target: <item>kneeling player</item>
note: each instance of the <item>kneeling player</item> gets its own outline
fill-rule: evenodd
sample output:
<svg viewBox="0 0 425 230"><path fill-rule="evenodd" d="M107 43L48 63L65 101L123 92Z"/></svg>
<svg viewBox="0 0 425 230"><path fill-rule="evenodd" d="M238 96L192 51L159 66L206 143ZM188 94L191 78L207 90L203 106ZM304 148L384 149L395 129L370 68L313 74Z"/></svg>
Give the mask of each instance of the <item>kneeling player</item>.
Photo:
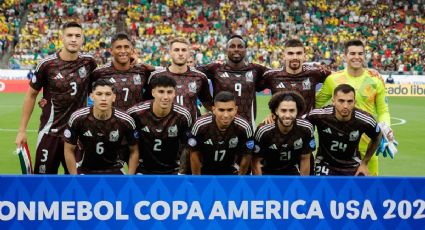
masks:
<svg viewBox="0 0 425 230"><path fill-rule="evenodd" d="M332 101L333 105L319 109L315 109L308 113L306 117L309 121L317 127L319 138L319 146L316 158L316 175L368 175L368 163L379 145L382 136L378 125L373 116L366 112L355 107L355 91L353 87L347 84L341 84L334 89ZM362 161L358 147L360 139L364 132L371 139L365 155Z"/></svg>
<svg viewBox="0 0 425 230"><path fill-rule="evenodd" d="M66 164L70 174L123 174L123 165L119 158L118 150L123 142L130 144L130 152L128 174L134 174L138 163L139 154L137 146L137 134L134 120L127 114L112 107L116 97L112 84L109 80L101 79L94 82L92 89L91 97L93 101L93 106L78 110L72 114L69 120L67 128L64 133L65 141L65 145L64 149ZM80 145L83 156L80 167L76 168L75 151L77 143Z"/></svg>
<svg viewBox="0 0 425 230"><path fill-rule="evenodd" d="M298 93L292 92L280 92L273 95L269 103L269 107L272 113L276 117L274 123L265 125L258 127L255 136L256 144L253 159L253 173L256 175L268 174L277 175L309 175L310 171L310 154L315 149L314 130L312 124L306 120L297 118L304 109L305 104L303 99ZM264 165L261 165L262 160Z"/></svg>
<svg viewBox="0 0 425 230"><path fill-rule="evenodd" d="M203 174L217 175L246 174L251 160L251 152L254 146L253 135L252 129L248 122L244 119L236 116L237 110L236 102L233 93L222 91L217 94L214 100L213 113L200 118L195 123L191 132L191 137L188 141L190 148L190 155L192 174L198 175ZM236 158L239 154L242 158L239 168L236 163Z"/></svg>
<svg viewBox="0 0 425 230"><path fill-rule="evenodd" d="M164 76L160 76L149 82L152 90L153 101L148 101L128 109L128 113L133 117L136 122L137 129L140 133L139 143L140 155L140 163L136 173L143 174L177 174L179 167L179 154L181 150L182 144L187 142L187 134L191 125L192 121L191 115L187 109L174 103L173 103L176 93L176 81L170 77Z"/></svg>

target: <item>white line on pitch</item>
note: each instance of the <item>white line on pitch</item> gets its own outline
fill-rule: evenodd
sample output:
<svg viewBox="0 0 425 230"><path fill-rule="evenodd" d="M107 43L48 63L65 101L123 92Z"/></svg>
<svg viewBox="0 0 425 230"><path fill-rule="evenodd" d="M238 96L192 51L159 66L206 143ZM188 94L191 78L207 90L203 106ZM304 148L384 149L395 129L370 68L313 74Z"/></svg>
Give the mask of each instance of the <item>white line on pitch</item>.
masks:
<svg viewBox="0 0 425 230"><path fill-rule="evenodd" d="M6 129L0 128L0 132L18 132L18 130L16 129ZM25 130L28 132L38 132L38 130L34 130L30 129L31 130Z"/></svg>
<svg viewBox="0 0 425 230"><path fill-rule="evenodd" d="M393 126L402 125L407 123L408 122L404 119L393 117L391 119L399 120L399 122L398 123L392 124L390 125Z"/></svg>

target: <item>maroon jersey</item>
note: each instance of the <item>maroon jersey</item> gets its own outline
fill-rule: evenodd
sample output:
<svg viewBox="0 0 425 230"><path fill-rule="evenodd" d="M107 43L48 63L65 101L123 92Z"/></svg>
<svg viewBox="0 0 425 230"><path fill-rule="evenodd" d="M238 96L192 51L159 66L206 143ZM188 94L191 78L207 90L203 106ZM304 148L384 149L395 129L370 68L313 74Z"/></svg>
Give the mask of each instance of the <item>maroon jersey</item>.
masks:
<svg viewBox="0 0 425 230"><path fill-rule="evenodd" d="M261 85L271 90L272 94L282 91L295 91L301 94L305 100L306 104L305 110L300 114L305 114L314 108L315 102L316 87L319 83L323 83L326 78L332 72L323 72L317 68L312 66L307 65L303 65L302 73L296 74L289 74L283 69L270 70L265 73L261 81Z"/></svg>
<svg viewBox="0 0 425 230"><path fill-rule="evenodd" d="M148 76L152 72L142 65L137 65L132 67L128 70L116 70L112 63L108 63L104 65L95 69L92 75L92 80L93 82L101 78L105 79L109 79L114 85L115 90L116 94L116 100L113 106L124 111L137 104L143 101L143 90Z"/></svg>
<svg viewBox="0 0 425 230"><path fill-rule="evenodd" d="M177 172L179 167L178 160L179 159L180 147L187 141L187 133L192 123L192 119L188 110L185 108L178 105L174 104L170 113L164 117L158 117L152 112L153 101L147 101L147 102L140 104L129 109L128 113L134 118L139 136L140 163L137 172L145 174L172 174Z"/></svg>
<svg viewBox="0 0 425 230"><path fill-rule="evenodd" d="M316 157L319 161L322 160L329 163L329 168L343 172L348 171L355 171L361 162L360 153L358 149L359 142L362 135L364 133L372 139L375 139L379 136L380 130L374 118L368 113L360 109L354 108L351 120L347 121L338 121L335 115L335 109L333 106L329 106L322 109L315 109L306 115L306 117L317 129L319 137L319 147Z"/></svg>
<svg viewBox="0 0 425 230"><path fill-rule="evenodd" d="M236 163L236 158L238 155L251 154L252 150L254 146L253 133L251 126L246 120L240 117L236 116L234 120L228 128L223 132L220 131L217 126L214 115L209 114L198 119L193 126L188 144L191 150L200 152L202 164L201 174L211 174L215 175L226 174L234 174L237 172Z"/></svg>
<svg viewBox="0 0 425 230"><path fill-rule="evenodd" d="M64 140L68 143L75 145L79 144L83 155L81 166L83 168L93 170L104 170L123 167L119 157L118 151L123 143L127 143L129 145L133 145L137 143L137 134L134 120L127 114L116 109L113 109L111 118L107 120L99 120L94 117L93 112L93 107L86 107L73 113L69 120L67 128L64 133Z"/></svg>
<svg viewBox="0 0 425 230"><path fill-rule="evenodd" d="M312 124L306 120L298 119L297 118L292 129L289 133L283 134L275 123L267 125L259 126L255 135L255 147L254 156L263 158L263 169L262 167L263 174L292 175L299 175L299 164L302 154L310 154L315 148L314 130Z"/></svg>
<svg viewBox="0 0 425 230"><path fill-rule="evenodd" d="M39 131L45 133L55 136L62 136L66 125L72 113L78 109L83 107L85 103L90 81L89 75L96 67L95 59L91 55L85 54L79 54L77 60L73 61L64 61L59 57L59 53L55 53L40 61L35 71L35 75L30 82L30 86L34 89L38 91L43 88L43 98L47 100L47 104L42 109Z"/></svg>
<svg viewBox="0 0 425 230"><path fill-rule="evenodd" d="M200 116L200 111L197 105L197 98L205 105L212 105L212 99L211 94L209 90L208 80L206 77L206 75L199 71L194 68L190 68L184 73L178 74L170 72L168 68L164 68L156 71L151 74L148 81L148 85L154 78L161 76L165 76L169 77L173 79L177 82L176 91L176 96L174 102L178 104L187 108L191 114L193 120ZM152 97L151 90L149 87L146 91L146 95Z"/></svg>
<svg viewBox="0 0 425 230"><path fill-rule="evenodd" d="M207 65L198 67L199 70L206 74L209 79L210 79L213 86L213 95L215 95L221 91L228 91L234 93L236 100L236 104L238 107L238 114L244 118L250 123L251 127L255 127L256 109L256 91L263 88L260 84L260 79L269 68L256 64L248 64L242 68L237 70L233 69L227 64L222 64L214 63Z"/></svg>

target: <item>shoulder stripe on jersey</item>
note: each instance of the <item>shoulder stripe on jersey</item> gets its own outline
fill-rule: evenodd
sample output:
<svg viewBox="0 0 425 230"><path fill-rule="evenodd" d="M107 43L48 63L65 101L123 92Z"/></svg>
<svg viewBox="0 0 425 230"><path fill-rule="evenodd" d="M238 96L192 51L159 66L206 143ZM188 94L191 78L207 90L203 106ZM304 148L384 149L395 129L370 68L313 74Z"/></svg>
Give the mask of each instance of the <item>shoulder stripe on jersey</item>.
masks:
<svg viewBox="0 0 425 230"><path fill-rule="evenodd" d="M185 116L187 120L189 127L192 125L192 119L190 114L188 110L187 109L177 105L174 105L173 111L174 110L176 112L181 114Z"/></svg>
<svg viewBox="0 0 425 230"><path fill-rule="evenodd" d="M148 103L145 103L141 105L134 106L128 109L127 112L129 114L130 114L144 110L149 109L150 107L150 102L146 102Z"/></svg>
<svg viewBox="0 0 425 230"><path fill-rule="evenodd" d="M283 68L278 68L280 69L272 69L268 70L265 72L264 72L263 76L264 75L275 72L283 71Z"/></svg>
<svg viewBox="0 0 425 230"><path fill-rule="evenodd" d="M376 122L373 118L362 113L358 111L355 111L355 116L361 120L367 123L368 123L374 127L376 126Z"/></svg>
<svg viewBox="0 0 425 230"><path fill-rule="evenodd" d="M86 115L90 113L90 107L87 107L76 111L71 115L69 120L68 123L69 126L73 126L72 125L75 119L81 116Z"/></svg>
<svg viewBox="0 0 425 230"><path fill-rule="evenodd" d="M301 119L296 119L297 125L302 126L310 130L312 135L313 133L314 135L314 130L313 125L309 122L305 120Z"/></svg>
<svg viewBox="0 0 425 230"><path fill-rule="evenodd" d="M265 132L269 131L275 128L275 124L274 123L272 124L265 125L259 128L255 136L255 139L258 141L260 141Z"/></svg>
<svg viewBox="0 0 425 230"><path fill-rule="evenodd" d="M96 71L107 68L112 66L112 64L113 63L109 62L103 65L98 66L94 71Z"/></svg>
<svg viewBox="0 0 425 230"><path fill-rule="evenodd" d="M247 136L248 137L252 137L253 135L251 126L245 121L237 117L235 117L235 124L237 124L244 128L246 130Z"/></svg>
<svg viewBox="0 0 425 230"><path fill-rule="evenodd" d="M200 127L204 125L208 124L212 122L212 116L208 116L197 120L194 125L192 129L192 134L195 135L196 135Z"/></svg>
<svg viewBox="0 0 425 230"><path fill-rule="evenodd" d="M324 114L332 114L333 112L333 107L328 107L330 108L314 109L309 113L309 115Z"/></svg>
<svg viewBox="0 0 425 230"><path fill-rule="evenodd" d="M120 118L124 120L128 121L133 128L134 130L136 127L135 122L132 117L127 114L117 110L115 110L115 115Z"/></svg>
<svg viewBox="0 0 425 230"><path fill-rule="evenodd" d="M150 82L153 76L160 73L164 72L168 69L164 68L163 69L159 69L152 72L151 73L148 79L147 84L150 84Z"/></svg>
<svg viewBox="0 0 425 230"><path fill-rule="evenodd" d="M58 58L56 54L56 53L53 54L48 56L40 61L37 66L35 70L36 73L39 69L45 62L56 59Z"/></svg>
<svg viewBox="0 0 425 230"><path fill-rule="evenodd" d="M202 75L203 76L207 77L206 74L205 74L202 72L193 67L188 68L191 70L189 71L195 72Z"/></svg>

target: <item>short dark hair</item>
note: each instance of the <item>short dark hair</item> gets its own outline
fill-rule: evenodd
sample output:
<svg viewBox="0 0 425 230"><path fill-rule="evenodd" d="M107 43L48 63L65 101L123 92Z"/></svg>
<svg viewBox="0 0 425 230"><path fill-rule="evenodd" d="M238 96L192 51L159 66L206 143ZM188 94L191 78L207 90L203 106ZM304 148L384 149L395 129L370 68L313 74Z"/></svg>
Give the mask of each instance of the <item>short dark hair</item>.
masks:
<svg viewBox="0 0 425 230"><path fill-rule="evenodd" d="M353 92L355 97L355 90L351 85L347 84L341 84L337 86L334 90L333 94L334 96L339 92L343 92L341 93L347 94L351 92Z"/></svg>
<svg viewBox="0 0 425 230"><path fill-rule="evenodd" d="M305 106L305 101L303 97L298 93L294 91L282 91L284 92L279 92L274 94L268 104L271 113L276 115L276 110L279 106L282 101L294 101L296 104L297 109L298 113L297 112L297 117L303 115L301 114L304 110Z"/></svg>
<svg viewBox="0 0 425 230"><path fill-rule="evenodd" d="M167 76L160 76L158 77L153 79L150 83L151 90L152 89L159 87L170 87L175 88L177 84L175 80L174 79Z"/></svg>
<svg viewBox="0 0 425 230"><path fill-rule="evenodd" d="M114 85L109 79L99 79L92 83L92 85L91 92L95 91L95 89L99 86L109 86L115 94L115 90Z"/></svg>
<svg viewBox="0 0 425 230"><path fill-rule="evenodd" d="M120 32L116 34L111 38L111 45L115 42L119 40L128 40L134 47L133 41L129 35L127 33L123 32Z"/></svg>
<svg viewBox="0 0 425 230"><path fill-rule="evenodd" d="M304 49L304 45L301 40L297 39L289 39L291 40L287 40L285 43L285 48L290 47L303 47Z"/></svg>
<svg viewBox="0 0 425 230"><path fill-rule="evenodd" d="M217 102L226 102L233 101L237 102L236 101L234 94L228 91L222 91L216 94L218 95L215 95L214 100L214 105Z"/></svg>
<svg viewBox="0 0 425 230"><path fill-rule="evenodd" d="M364 49L364 43L360 40L356 39L354 40L350 40L345 43L344 46L345 53L349 52L348 51L348 48L351 46L362 46Z"/></svg>
<svg viewBox="0 0 425 230"><path fill-rule="evenodd" d="M228 42L235 38L240 39L243 43L245 48L247 48L247 43L241 35L233 34L235 35L233 35L228 39L227 43L228 45Z"/></svg>
<svg viewBox="0 0 425 230"><path fill-rule="evenodd" d="M75 21L69 21L71 22L67 22L62 25L62 31L68 28L76 27L82 29L83 29L80 23L79 23Z"/></svg>

